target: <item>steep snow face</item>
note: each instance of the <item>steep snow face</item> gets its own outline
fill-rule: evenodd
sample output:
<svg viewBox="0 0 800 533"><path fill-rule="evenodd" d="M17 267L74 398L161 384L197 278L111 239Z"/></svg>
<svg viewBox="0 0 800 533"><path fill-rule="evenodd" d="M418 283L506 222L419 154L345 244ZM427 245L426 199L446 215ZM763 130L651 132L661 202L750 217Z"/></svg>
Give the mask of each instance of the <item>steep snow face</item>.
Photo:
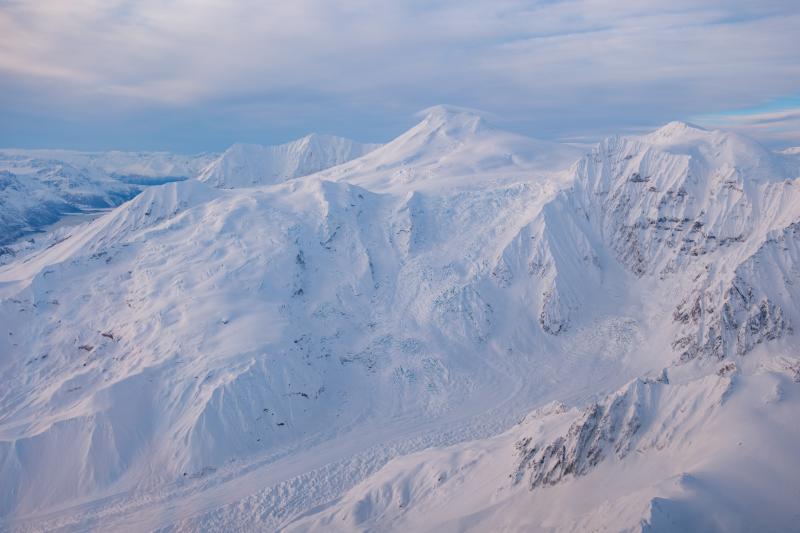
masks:
<svg viewBox="0 0 800 533"><path fill-rule="evenodd" d="M798 221L768 234L759 248L731 271L709 269L708 275L698 277L695 290L681 301L673 314L673 320L681 326L681 333L672 344L683 361L704 355L722 358L735 354L744 355L758 344L793 334L795 325L800 323L799 293L796 283L800 269L800 216Z"/></svg>
<svg viewBox="0 0 800 533"><path fill-rule="evenodd" d="M755 344L791 333L799 317L796 302L799 295L793 279L799 267L796 249L796 226L800 218L800 183L796 166L752 141L734 134L705 130L677 121L641 138L609 138L576 165L576 184L566 199L591 225L601 229L601 238L627 270L642 278L655 278L681 287L671 293L680 297L672 317L679 330L670 344L684 361L704 354L720 358L749 351Z"/></svg>
<svg viewBox="0 0 800 533"><path fill-rule="evenodd" d="M295 141L276 146L266 146L251 144L235 144L207 166L200 174L199 179L219 188L236 188L275 184L332 167L359 157L375 149L380 145L358 143L349 139L326 135L311 134Z"/></svg>
<svg viewBox="0 0 800 533"><path fill-rule="evenodd" d="M657 273L662 276L685 267L689 258L711 254L746 241L749 246L737 246L742 254L752 253L770 231L784 227L792 222L797 215L798 190L796 169L753 141L731 133L707 131L676 121L649 135L639 138L614 137L603 141L593 153L580 161L576 171L578 194L588 216L601 225L605 237L614 248L620 260L637 275Z"/></svg>
<svg viewBox="0 0 800 533"><path fill-rule="evenodd" d="M796 494L796 432L777 443L771 439L796 413L796 343L799 210L796 175L788 159L741 138L676 122L646 137L608 139L590 153L496 130L473 112L440 106L426 111L416 127L361 157L311 175L245 188L196 179L149 189L130 202L0 270L0 465L0 509L9 525L45 529L90 527L206 529L501 528L646 528L696 515L687 495L698 494L726 512L768 482L762 472L788 461L775 486ZM745 525L772 527L790 523L793 498L778 496ZM741 479L725 473L742 459L760 465ZM568 406L540 410L512 429L524 413L555 400ZM752 430L758 435L751 449L735 445ZM736 493L715 489L748 479Z"/></svg>

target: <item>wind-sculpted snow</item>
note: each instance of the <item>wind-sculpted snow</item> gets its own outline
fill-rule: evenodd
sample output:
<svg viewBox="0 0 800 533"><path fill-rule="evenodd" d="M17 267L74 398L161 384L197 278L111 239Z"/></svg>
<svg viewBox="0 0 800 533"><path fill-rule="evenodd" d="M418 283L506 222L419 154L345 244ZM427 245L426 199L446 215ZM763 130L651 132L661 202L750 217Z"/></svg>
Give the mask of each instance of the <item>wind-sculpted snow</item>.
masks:
<svg viewBox="0 0 800 533"><path fill-rule="evenodd" d="M229 529L396 529L608 528L615 530L693 516L680 495L715 493L702 487L700 465L708 465L712 484L738 460L764 461L764 470L747 469L746 495L779 460L789 466L774 482L793 495L798 435L790 431L780 444L770 439L797 407L796 350L799 198L794 160L739 137L675 122L646 137L606 139L592 153L496 130L473 112L436 106L409 131L379 148L317 137L267 149L233 148L207 168L203 178L153 187L88 224L57 231L0 268L0 480L0 517L12 528ZM744 521L752 525L785 525L792 503L777 496L769 506L774 521ZM752 429L760 446L774 446L774 459L737 445ZM521 415L554 400L562 403L539 409L514 428ZM607 503L592 495L608 484Z"/></svg>

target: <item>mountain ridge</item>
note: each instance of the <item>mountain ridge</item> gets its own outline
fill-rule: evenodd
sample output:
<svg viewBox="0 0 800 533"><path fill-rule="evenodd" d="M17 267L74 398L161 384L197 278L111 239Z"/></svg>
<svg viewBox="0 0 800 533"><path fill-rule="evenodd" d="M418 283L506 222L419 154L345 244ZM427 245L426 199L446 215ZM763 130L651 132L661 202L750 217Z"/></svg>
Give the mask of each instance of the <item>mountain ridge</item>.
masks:
<svg viewBox="0 0 800 533"><path fill-rule="evenodd" d="M271 146L237 143L232 146L199 173L198 179L219 188L232 188L271 185L329 168L361 156L378 147L379 145L357 143L349 139L328 135L310 134L302 138L279 145Z"/></svg>
<svg viewBox="0 0 800 533"><path fill-rule="evenodd" d="M197 179L154 187L52 245L0 268L1 354L0 474L17 485L0 489L0 516L15 527L79 527L98 520L135 529L221 527L306 529L422 526L422 518L451 530L508 524L502 513L531 527L578 528L595 524L646 530L696 511L682 499L704 479L713 484L740 457L797 472L787 448L800 437L789 431L772 458L716 438L741 439L750 424L761 447L786 423L800 398L794 384L800 294L792 280L800 270L798 177L781 157L728 134L669 125L669 136L609 137L589 153L497 130L471 112L437 107L397 139L342 164L264 186L223 189ZM786 525L792 517L786 498L774 497L771 520L754 514L750 526ZM567 491L585 496L606 479L615 479L608 501L579 506ZM154 508L193 502L186 514L165 516L136 501L154 495ZM733 499L756 492L766 475L750 469ZM458 506L456 486L475 486L476 501ZM714 525L734 508L711 498ZM780 476L774 485L790 494L797 486L790 476ZM65 457L73 458L57 480L46 475ZM707 479L692 465L715 465ZM526 505L541 498L535 514L525 517ZM724 462L709 459L715 449L724 450Z"/></svg>

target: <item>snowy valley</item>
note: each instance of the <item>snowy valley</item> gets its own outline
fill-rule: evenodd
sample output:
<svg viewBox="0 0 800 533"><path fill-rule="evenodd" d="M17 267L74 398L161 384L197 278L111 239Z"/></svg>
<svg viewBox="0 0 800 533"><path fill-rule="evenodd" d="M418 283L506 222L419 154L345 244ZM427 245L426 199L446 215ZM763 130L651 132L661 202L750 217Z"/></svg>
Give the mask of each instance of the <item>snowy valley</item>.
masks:
<svg viewBox="0 0 800 533"><path fill-rule="evenodd" d="M2 152L0 231L9 252L0 271L0 530L128 530L445 531L557 531L794 530L800 522L800 428L795 424L800 402L800 162L794 151L773 152L747 137L674 121L647 135L609 137L590 150L502 131L469 110L438 105L423 112L417 125L384 145L315 134L280 146L235 145L222 154L197 156ZM18 239L72 210L117 206L91 221L36 236L34 244Z"/></svg>
<svg viewBox="0 0 800 533"><path fill-rule="evenodd" d="M211 155L185 156L155 152L78 152L63 150L24 150L0 149L0 248L0 262L3 255L14 255L19 247L8 247L23 237L47 231L64 217L104 211L134 197L145 186L192 178L215 158Z"/></svg>

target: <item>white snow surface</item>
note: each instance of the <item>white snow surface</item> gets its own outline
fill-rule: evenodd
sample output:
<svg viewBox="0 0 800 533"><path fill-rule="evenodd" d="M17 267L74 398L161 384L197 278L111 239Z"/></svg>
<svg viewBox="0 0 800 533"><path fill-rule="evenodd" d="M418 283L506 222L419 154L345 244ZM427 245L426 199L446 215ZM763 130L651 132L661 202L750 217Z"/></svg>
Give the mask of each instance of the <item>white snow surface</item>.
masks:
<svg viewBox="0 0 800 533"><path fill-rule="evenodd" d="M476 530L573 531L794 530L798 522L800 357L795 329L800 322L800 177L796 158L769 151L748 138L676 122L641 137L609 137L590 152L497 130L473 112L440 106L427 110L418 125L391 142L311 175L318 162L295 164L320 151L287 150L279 166L272 151L242 149L207 166L205 178L157 186L88 224L62 229L47 247L34 248L0 270L0 527L11 530L314 531Z"/></svg>
<svg viewBox="0 0 800 533"><path fill-rule="evenodd" d="M274 184L329 168L361 156L378 147L378 144L362 144L345 138L327 135L311 134L300 139L277 146L268 146L252 144L235 144L204 168L199 176L200 180L219 188L240 188Z"/></svg>

